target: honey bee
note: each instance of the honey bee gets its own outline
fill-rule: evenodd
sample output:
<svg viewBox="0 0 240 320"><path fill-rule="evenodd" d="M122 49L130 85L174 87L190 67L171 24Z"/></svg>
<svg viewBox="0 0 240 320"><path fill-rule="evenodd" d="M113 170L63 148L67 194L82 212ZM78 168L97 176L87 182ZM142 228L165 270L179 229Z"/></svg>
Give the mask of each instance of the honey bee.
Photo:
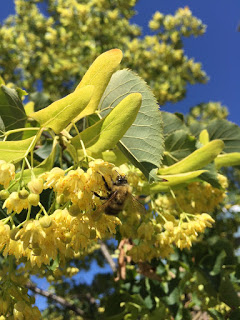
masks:
<svg viewBox="0 0 240 320"><path fill-rule="evenodd" d="M114 215L114 216L118 215L121 211L125 209L127 203L131 202L132 207L140 213L145 213L146 211L145 207L131 194L131 189L128 183L126 176L118 175L116 181L112 181L112 185L110 187L103 175L102 178L108 192L108 196L106 197L101 196L95 192L93 194L102 200L107 200L100 207L95 210L95 213L103 212L108 215Z"/></svg>

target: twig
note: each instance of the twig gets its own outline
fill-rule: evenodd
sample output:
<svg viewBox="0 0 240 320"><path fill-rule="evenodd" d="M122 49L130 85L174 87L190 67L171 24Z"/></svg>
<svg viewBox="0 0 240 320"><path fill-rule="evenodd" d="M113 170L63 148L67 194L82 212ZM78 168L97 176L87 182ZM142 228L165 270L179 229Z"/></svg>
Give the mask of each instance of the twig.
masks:
<svg viewBox="0 0 240 320"><path fill-rule="evenodd" d="M66 308L73 311L77 314L81 316L84 316L84 311L77 307L72 303L68 302L67 300L62 297L56 295L45 290L39 288L35 285L29 282L25 285L28 289L29 289L37 294L41 295L54 301L60 304ZM88 318L84 318L85 320Z"/></svg>
<svg viewBox="0 0 240 320"><path fill-rule="evenodd" d="M101 250L105 258L109 264L113 272L116 272L117 271L117 267L116 264L112 258L106 245L106 244L101 241L99 241Z"/></svg>

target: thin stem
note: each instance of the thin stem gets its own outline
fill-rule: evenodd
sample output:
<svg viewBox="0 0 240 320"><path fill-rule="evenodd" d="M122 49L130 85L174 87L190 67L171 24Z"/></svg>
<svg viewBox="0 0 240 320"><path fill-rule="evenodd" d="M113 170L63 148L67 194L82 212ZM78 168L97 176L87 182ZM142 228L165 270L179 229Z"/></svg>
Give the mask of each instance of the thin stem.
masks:
<svg viewBox="0 0 240 320"><path fill-rule="evenodd" d="M32 130L37 131L40 129L35 127L31 127L29 128L22 128L11 130L8 131L4 133L5 138L4 139L3 141L5 141L7 137L11 134L18 132L27 131L34 131Z"/></svg>
<svg viewBox="0 0 240 320"><path fill-rule="evenodd" d="M39 202L38 205L42 210L45 215L48 216L48 214L42 204Z"/></svg>
<svg viewBox="0 0 240 320"><path fill-rule="evenodd" d="M88 157L85 147L85 146L81 138L81 135L76 125L74 124L76 123L72 123L76 131L79 138L80 143L82 147L85 158L87 159Z"/></svg>
<svg viewBox="0 0 240 320"><path fill-rule="evenodd" d="M25 225L25 221L26 222L30 219L31 209L31 205L29 205L26 219L16 227L20 228L24 223Z"/></svg>
<svg viewBox="0 0 240 320"><path fill-rule="evenodd" d="M174 193L172 189L170 187L170 192L172 196L175 201L176 204L180 212L183 213L184 212L180 206Z"/></svg>

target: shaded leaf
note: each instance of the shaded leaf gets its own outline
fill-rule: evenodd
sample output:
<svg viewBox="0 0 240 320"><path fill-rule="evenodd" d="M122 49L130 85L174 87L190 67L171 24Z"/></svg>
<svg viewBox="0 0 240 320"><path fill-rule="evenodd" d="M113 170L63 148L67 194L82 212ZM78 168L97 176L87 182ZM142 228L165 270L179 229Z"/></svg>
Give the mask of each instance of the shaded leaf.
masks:
<svg viewBox="0 0 240 320"><path fill-rule="evenodd" d="M221 281L219 291L220 297L222 301L232 308L236 308L240 306L240 300L237 293L234 288L234 287L227 274L223 274L221 278Z"/></svg>
<svg viewBox="0 0 240 320"><path fill-rule="evenodd" d="M171 134L178 130L183 130L187 132L189 131L187 127L183 121L176 115L168 112L162 111L161 112L163 124L163 133L164 137L166 137Z"/></svg>
<svg viewBox="0 0 240 320"><path fill-rule="evenodd" d="M210 122L210 124L206 128L209 133L209 136L210 140L219 139L223 141L225 145L223 151L228 153L233 152L240 152L240 127L233 123L229 121L222 119L221 120L217 120Z"/></svg>
<svg viewBox="0 0 240 320"><path fill-rule="evenodd" d="M131 71L124 69L126 70L117 71L112 77L104 93L100 102L101 115L105 115L119 103L125 97L129 94L137 92L142 94L142 104L136 119L133 124L128 130L118 144L118 146L125 156L148 177L151 170L160 166L163 150L163 140L161 115L156 100L148 86L144 81Z"/></svg>
<svg viewBox="0 0 240 320"><path fill-rule="evenodd" d="M196 148L195 149L196 139L192 136L191 136L184 130L177 130L171 134L166 137L165 142L165 148L163 162L164 164L169 166L191 154Z"/></svg>
<svg viewBox="0 0 240 320"><path fill-rule="evenodd" d="M216 260L214 266L211 272L210 271L210 275L214 276L220 273L222 268L222 266L226 257L226 252L223 250L217 255Z"/></svg>
<svg viewBox="0 0 240 320"><path fill-rule="evenodd" d="M203 169L207 170L202 174L201 173L200 179L209 183L214 187L217 188L221 188L221 184L219 182L218 178L218 174L215 166L214 163L209 163L208 165L203 168Z"/></svg>
<svg viewBox="0 0 240 320"><path fill-rule="evenodd" d="M1 85L0 90L0 111L1 117L5 127L6 132L7 131L11 130L25 127L26 117L27 119L25 112L22 102L16 90L8 87L4 85ZM20 140L22 136L22 132L18 132L8 136L8 140Z"/></svg>
<svg viewBox="0 0 240 320"><path fill-rule="evenodd" d="M29 99L33 102L34 102L35 111L41 110L49 105L50 101L49 95L46 94L42 92L36 92L29 94Z"/></svg>

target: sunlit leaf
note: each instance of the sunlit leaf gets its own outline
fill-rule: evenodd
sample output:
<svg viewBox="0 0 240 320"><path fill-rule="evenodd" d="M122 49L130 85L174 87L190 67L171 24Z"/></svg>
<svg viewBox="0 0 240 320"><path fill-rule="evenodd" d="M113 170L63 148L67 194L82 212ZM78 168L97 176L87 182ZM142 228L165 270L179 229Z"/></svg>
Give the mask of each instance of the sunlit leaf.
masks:
<svg viewBox="0 0 240 320"><path fill-rule="evenodd" d="M31 114L30 117L38 121L41 127L51 128L57 134L61 132L87 105L92 97L93 91L93 86L86 86L82 88L77 90L72 93L61 99L54 102L47 107L37 112Z"/></svg>

